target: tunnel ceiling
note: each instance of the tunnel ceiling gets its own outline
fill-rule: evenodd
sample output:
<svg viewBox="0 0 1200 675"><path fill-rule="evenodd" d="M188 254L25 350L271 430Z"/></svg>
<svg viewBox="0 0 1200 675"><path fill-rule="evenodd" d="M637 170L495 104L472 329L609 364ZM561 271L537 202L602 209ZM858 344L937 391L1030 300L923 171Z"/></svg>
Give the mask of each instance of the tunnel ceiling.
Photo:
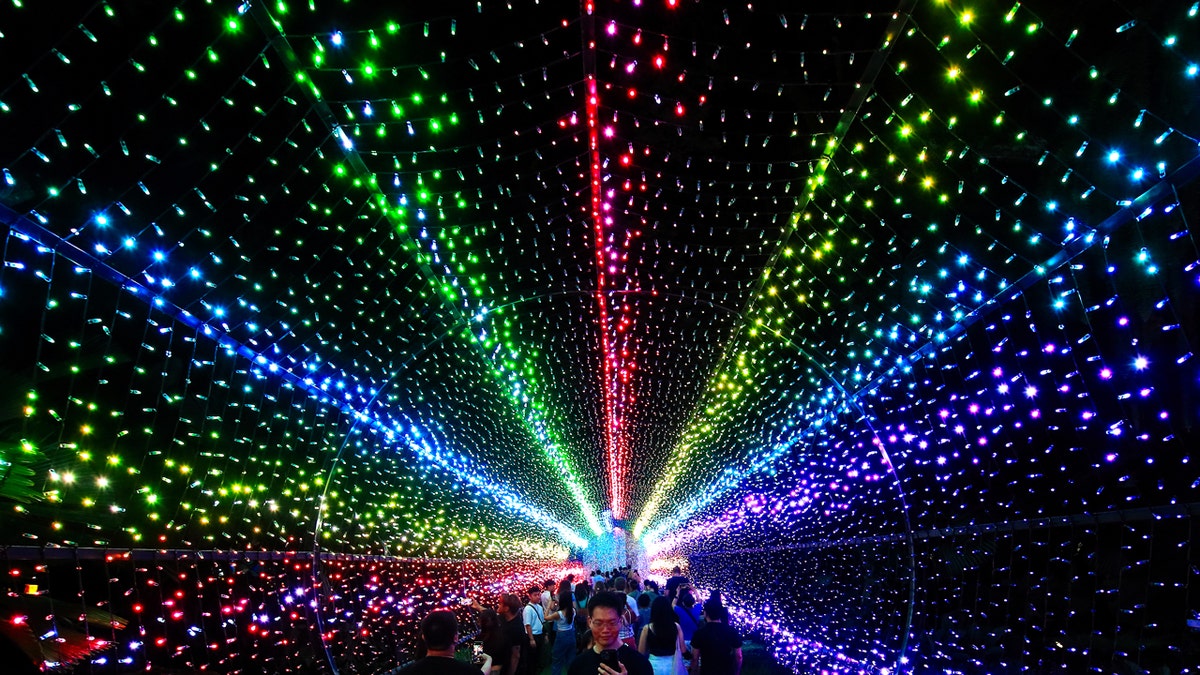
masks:
<svg viewBox="0 0 1200 675"><path fill-rule="evenodd" d="M304 546L316 536L335 549L443 555L558 555L599 533L604 510L652 542L700 515L716 517L752 489L770 492L773 473L820 465L896 481L889 458L871 449L905 437L888 410L935 422L947 399L929 373L968 393L987 347L963 336L1017 314L1014 298L1047 316L1107 281L1062 264L1107 242L1112 230L1134 220L1124 207L1169 173L1194 171L1196 10L1185 3L961 3L857 0L538 2L159 2L119 0L99 3L12 3L0 27L0 197L8 225L3 316L6 433L48 464L62 508L31 504L27 537L71 542ZM1127 275L1145 275L1145 259L1120 261ZM898 499L893 485L859 506ZM1158 297L1134 282L1129 297ZM899 518L876 529L902 531Z"/></svg>

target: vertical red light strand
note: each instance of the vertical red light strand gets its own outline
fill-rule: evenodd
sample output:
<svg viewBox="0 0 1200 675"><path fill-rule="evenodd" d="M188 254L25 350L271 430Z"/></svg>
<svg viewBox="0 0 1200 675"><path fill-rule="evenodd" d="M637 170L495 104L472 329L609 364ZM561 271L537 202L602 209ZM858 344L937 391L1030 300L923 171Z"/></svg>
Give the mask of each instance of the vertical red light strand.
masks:
<svg viewBox="0 0 1200 675"><path fill-rule="evenodd" d="M608 281L605 238L607 205L603 198L599 141L599 90L596 74L596 59L595 4L589 0L583 0L581 21L583 34L583 57L587 91L586 110L590 163L591 203L591 216L593 227L597 281L595 293L600 325L600 347L602 356L605 436L609 488L613 517L620 520L624 517L626 493L624 482L627 446L622 440L623 432L618 403L618 379L616 375L621 369L610 335L609 314L607 295Z"/></svg>

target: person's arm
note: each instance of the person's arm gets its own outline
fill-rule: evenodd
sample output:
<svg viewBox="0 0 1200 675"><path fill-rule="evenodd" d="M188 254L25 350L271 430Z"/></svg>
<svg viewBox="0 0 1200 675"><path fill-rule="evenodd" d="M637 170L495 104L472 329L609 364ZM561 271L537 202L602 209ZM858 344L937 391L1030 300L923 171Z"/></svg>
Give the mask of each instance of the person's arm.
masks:
<svg viewBox="0 0 1200 675"><path fill-rule="evenodd" d="M533 619L536 619L536 615L532 610L530 605L527 605L523 611L523 624L526 636L531 645L535 645L536 643L532 633L532 627L531 623ZM529 615L532 613L535 615L532 620Z"/></svg>
<svg viewBox="0 0 1200 675"><path fill-rule="evenodd" d="M648 638L649 625L645 625L642 629L639 636L637 649L642 655L646 655L648 650L647 642Z"/></svg>
<svg viewBox="0 0 1200 675"><path fill-rule="evenodd" d="M742 649L739 645L734 651L735 665L733 672L733 675L739 675L742 667L743 659Z"/></svg>
<svg viewBox="0 0 1200 675"><path fill-rule="evenodd" d="M484 675L490 675L493 666L492 657L485 652L483 656L484 656L484 660L481 666L481 672Z"/></svg>
<svg viewBox="0 0 1200 675"><path fill-rule="evenodd" d="M511 675L515 675L517 671L517 667L520 659L520 645L514 645L511 649L510 664L507 672Z"/></svg>

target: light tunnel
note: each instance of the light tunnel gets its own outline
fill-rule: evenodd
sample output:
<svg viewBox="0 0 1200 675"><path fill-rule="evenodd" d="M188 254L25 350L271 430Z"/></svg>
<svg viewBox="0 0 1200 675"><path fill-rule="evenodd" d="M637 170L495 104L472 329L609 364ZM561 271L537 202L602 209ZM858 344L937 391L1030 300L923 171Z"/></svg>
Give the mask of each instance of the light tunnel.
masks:
<svg viewBox="0 0 1200 675"><path fill-rule="evenodd" d="M419 618L441 607L474 621L462 598L489 599L549 578L627 563L657 577L679 564L702 590L720 590L735 625L786 668L802 674L1195 673L1200 662L1200 555L1193 545L1200 499L1196 342L1200 257L1190 225L1200 217L1200 9L1194 1L658 0L367 2L360 0L9 0L0 5L0 552L0 647L11 672L389 673L413 657Z"/></svg>

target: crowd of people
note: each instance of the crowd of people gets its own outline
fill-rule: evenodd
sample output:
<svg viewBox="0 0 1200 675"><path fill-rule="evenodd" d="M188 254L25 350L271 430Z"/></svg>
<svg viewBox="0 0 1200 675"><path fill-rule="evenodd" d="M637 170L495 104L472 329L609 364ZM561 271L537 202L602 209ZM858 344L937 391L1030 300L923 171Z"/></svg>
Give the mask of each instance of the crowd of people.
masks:
<svg viewBox="0 0 1200 675"><path fill-rule="evenodd" d="M421 637L425 655L399 671L406 675L541 675L549 664L550 675L740 675L742 660L742 637L728 621L729 613L717 591L701 601L691 581L676 566L663 586L629 568L593 572L588 578L578 579L573 575L526 588L524 596L504 593L492 609L473 599L470 606L477 611L478 632L473 640L475 664L452 660L460 637L456 614L447 609L434 611L421 622Z"/></svg>

